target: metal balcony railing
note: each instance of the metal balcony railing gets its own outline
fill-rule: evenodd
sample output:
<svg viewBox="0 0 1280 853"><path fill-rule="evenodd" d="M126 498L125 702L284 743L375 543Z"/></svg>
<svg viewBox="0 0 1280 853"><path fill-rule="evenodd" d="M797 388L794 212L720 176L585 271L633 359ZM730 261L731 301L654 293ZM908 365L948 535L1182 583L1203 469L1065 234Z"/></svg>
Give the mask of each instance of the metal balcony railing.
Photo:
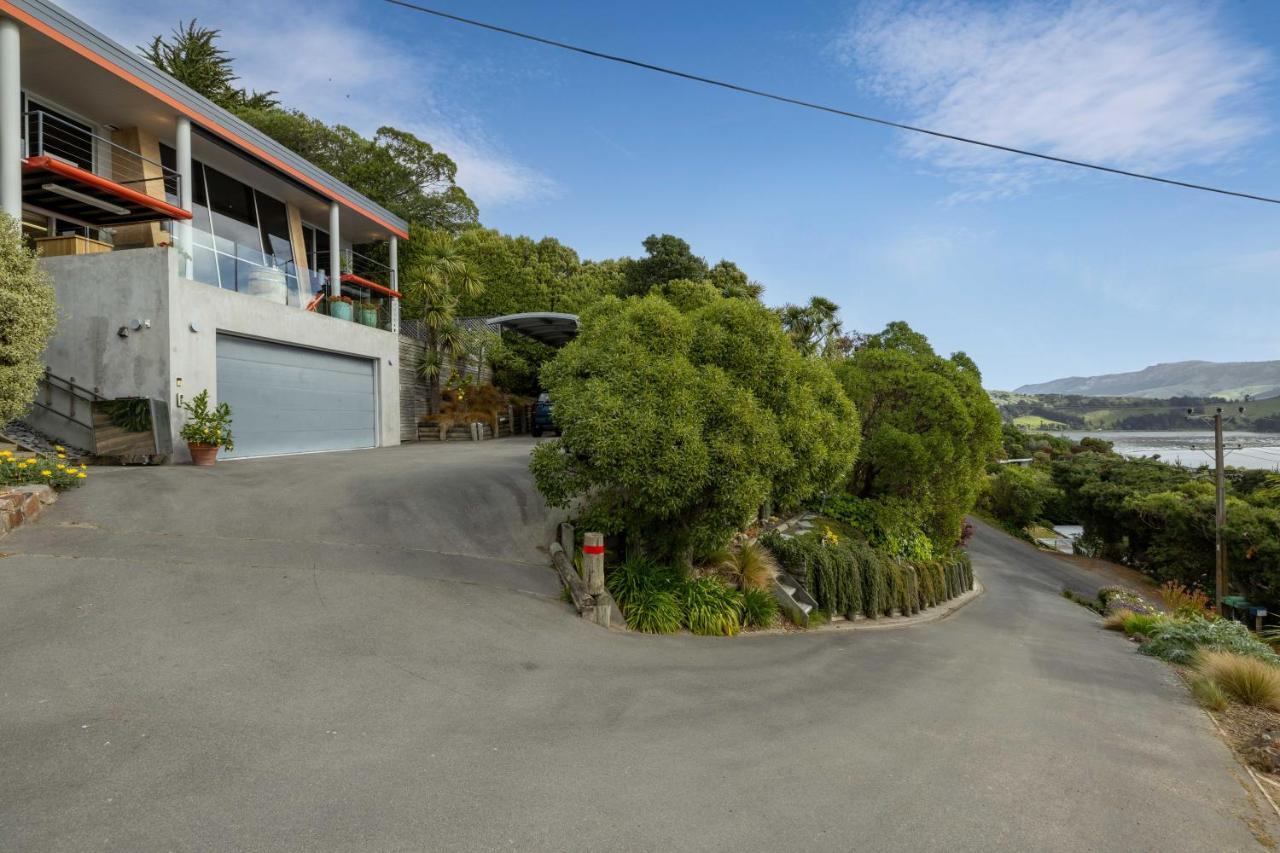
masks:
<svg viewBox="0 0 1280 853"><path fill-rule="evenodd" d="M24 157L48 157L95 174L118 184L159 199L165 198L166 192L180 196L180 176L178 172L108 139L93 133L86 126L41 110L31 110L24 115Z"/></svg>

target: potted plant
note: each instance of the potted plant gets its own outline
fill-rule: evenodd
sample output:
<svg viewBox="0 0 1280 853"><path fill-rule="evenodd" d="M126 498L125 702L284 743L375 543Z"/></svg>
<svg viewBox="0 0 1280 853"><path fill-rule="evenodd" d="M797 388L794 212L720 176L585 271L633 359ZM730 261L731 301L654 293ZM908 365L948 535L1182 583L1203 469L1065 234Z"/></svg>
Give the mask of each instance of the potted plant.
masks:
<svg viewBox="0 0 1280 853"><path fill-rule="evenodd" d="M330 295L326 297L326 303L329 315L333 317L349 321L353 319L353 308L351 298L344 295Z"/></svg>
<svg viewBox="0 0 1280 853"><path fill-rule="evenodd" d="M210 409L207 388L188 401L182 404L182 408L189 415L180 432L181 438L186 441L194 464L198 466L214 466L219 448L224 448L229 451L235 449L229 426L231 422L231 409L225 401Z"/></svg>
<svg viewBox="0 0 1280 853"><path fill-rule="evenodd" d="M360 323L367 326L376 327L379 325L379 306L376 302L368 301L363 301L359 303L359 319Z"/></svg>

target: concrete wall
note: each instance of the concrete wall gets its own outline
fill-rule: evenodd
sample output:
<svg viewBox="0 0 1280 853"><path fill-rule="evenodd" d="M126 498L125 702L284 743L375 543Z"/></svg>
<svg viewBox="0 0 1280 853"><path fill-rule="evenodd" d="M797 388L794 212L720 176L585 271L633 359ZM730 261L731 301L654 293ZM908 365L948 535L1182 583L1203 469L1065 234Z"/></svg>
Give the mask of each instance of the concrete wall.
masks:
<svg viewBox="0 0 1280 853"><path fill-rule="evenodd" d="M189 454L177 435L184 419L179 403L207 387L216 403L216 337L223 332L376 359L379 415L379 445L394 445L400 442L399 406L398 335L178 277L178 253L164 247L41 260L53 277L58 304L58 325L45 356L51 370L107 397L149 396L169 401L176 461L186 461ZM36 424L56 434L58 423ZM117 334L121 326L130 330L126 338ZM131 329L136 320L143 328Z"/></svg>
<svg viewBox="0 0 1280 853"><path fill-rule="evenodd" d="M169 311L169 286L174 270L170 251L164 249L141 249L88 255L47 258L40 262L52 275L57 301L58 325L46 353L46 362L55 374L70 378L106 397L145 396L168 399L170 387L168 367ZM129 328L136 321L145 324L141 330ZM128 327L128 337L117 334L121 327Z"/></svg>

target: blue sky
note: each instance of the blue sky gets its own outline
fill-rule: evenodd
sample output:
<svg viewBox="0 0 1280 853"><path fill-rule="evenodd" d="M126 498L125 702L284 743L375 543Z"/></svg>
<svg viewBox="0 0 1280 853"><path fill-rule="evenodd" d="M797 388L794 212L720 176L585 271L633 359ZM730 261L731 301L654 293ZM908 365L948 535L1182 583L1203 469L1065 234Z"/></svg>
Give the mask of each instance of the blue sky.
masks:
<svg viewBox="0 0 1280 853"><path fill-rule="evenodd" d="M319 117L370 131L383 122L413 129L459 160L461 184L479 201L483 223L507 232L556 237L589 258L636 255L648 233L677 233L711 261L731 258L766 286L766 301L778 304L822 293L840 303L847 328L870 331L904 318L946 352L963 349L977 360L991 388L1187 359L1280 359L1276 279L1280 269L1280 208L1016 159L734 94L478 31L377 2L202 0L171 5L172 22L121 0L67 0L67 8L129 46L183 16L220 29L245 81ZM892 3L737 0L621 4L434 0L438 8L567 41L830 104L1017 146L1280 197L1280 10L1274 2L934 2ZM281 22L303 22L292 44L281 36Z"/></svg>

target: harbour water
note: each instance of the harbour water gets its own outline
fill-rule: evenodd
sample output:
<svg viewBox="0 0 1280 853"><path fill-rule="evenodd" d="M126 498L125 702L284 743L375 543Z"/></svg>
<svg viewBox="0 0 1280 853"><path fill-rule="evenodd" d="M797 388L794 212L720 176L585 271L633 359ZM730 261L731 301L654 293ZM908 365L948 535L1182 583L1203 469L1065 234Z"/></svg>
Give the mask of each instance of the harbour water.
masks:
<svg viewBox="0 0 1280 853"><path fill-rule="evenodd" d="M1214 464L1213 432L1211 428L1192 431L1066 431L1062 434L1076 441L1088 436L1113 442L1115 451L1130 457L1155 456L1168 463L1194 467ZM1280 471L1280 434L1230 431L1224 434L1225 462L1229 466Z"/></svg>

